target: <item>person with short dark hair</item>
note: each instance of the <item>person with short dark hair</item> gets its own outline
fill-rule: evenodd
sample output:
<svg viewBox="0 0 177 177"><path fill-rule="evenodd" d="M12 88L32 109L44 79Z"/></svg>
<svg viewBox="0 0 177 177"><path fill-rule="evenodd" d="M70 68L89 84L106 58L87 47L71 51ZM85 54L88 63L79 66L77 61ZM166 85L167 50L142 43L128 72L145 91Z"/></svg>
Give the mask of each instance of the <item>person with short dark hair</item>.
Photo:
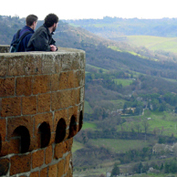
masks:
<svg viewBox="0 0 177 177"><path fill-rule="evenodd" d="M44 20L44 24L38 28L31 38L28 44L26 52L27 51L56 51L59 49L56 46L55 41L52 37L53 33L56 29L58 25L59 19L57 16L57 15L51 13L46 16Z"/></svg>
<svg viewBox="0 0 177 177"><path fill-rule="evenodd" d="M26 25L20 30L19 37L20 38L24 33L29 32L22 40L19 46L18 51L19 52L24 52L26 49L29 41L33 34L37 24L38 17L35 15L31 14L32 15L28 15L26 18ZM16 39L17 32L16 34L15 32L15 36L14 34L11 44L11 46Z"/></svg>

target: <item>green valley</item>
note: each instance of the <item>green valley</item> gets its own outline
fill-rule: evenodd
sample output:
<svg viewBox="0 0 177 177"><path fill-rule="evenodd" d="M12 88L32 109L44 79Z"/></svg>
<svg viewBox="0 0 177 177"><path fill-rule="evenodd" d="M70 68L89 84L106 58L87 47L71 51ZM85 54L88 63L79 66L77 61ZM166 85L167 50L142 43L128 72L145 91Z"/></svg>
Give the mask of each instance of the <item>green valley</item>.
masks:
<svg viewBox="0 0 177 177"><path fill-rule="evenodd" d="M74 139L73 150L73 155L74 177L97 177L106 176L106 172L111 173L112 169L117 165L122 176L154 176L163 177L168 175L175 176L177 173L177 132L176 128L177 118L177 58L176 54L177 38L177 19L158 19L154 20L142 19L126 19L106 17L103 19L77 20L73 21L67 20L60 21L54 37L58 46L63 47L82 49L86 52L85 91L84 120L83 126L81 130ZM1 44L9 44L13 35L24 23L24 19L20 19L16 17L10 17L0 16L0 38ZM38 27L44 22L39 21Z"/></svg>

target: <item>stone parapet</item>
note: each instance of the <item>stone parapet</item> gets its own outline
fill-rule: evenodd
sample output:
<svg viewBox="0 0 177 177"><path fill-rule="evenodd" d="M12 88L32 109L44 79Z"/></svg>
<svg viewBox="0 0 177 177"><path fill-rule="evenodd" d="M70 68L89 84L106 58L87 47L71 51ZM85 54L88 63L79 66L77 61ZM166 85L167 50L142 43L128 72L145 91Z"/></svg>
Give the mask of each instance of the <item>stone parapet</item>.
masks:
<svg viewBox="0 0 177 177"><path fill-rule="evenodd" d="M84 103L85 69L85 52L81 50L63 48L59 48L58 52L31 52L9 53L0 53L0 176L27 177L72 177L72 157L71 150L73 141L73 137L81 129L83 121ZM0 46L0 52L8 52L8 46Z"/></svg>

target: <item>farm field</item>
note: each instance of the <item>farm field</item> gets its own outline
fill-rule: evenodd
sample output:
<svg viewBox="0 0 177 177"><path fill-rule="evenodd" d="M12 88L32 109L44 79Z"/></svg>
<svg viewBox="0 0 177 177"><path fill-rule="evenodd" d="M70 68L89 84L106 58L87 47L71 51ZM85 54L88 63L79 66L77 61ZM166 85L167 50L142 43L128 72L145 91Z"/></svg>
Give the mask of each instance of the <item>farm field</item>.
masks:
<svg viewBox="0 0 177 177"><path fill-rule="evenodd" d="M133 127L136 133L136 124L139 124L141 128L140 128L143 133L144 131L144 129L142 125L143 120L147 120L149 117L148 124L149 124L148 131L150 133L154 133L152 132L157 131L163 135L170 136L173 134L176 138L177 136L177 117L171 113L165 112L159 113L161 112L149 112L149 110L147 115L145 111L145 114L142 116L131 116L126 118L131 120L128 122L126 122L122 125L126 131L131 132ZM117 130L120 131L121 131L121 126L119 125Z"/></svg>
<svg viewBox="0 0 177 177"><path fill-rule="evenodd" d="M108 72L108 70L100 67L95 66L88 64L86 64L86 67L88 67L92 68L96 70L102 70L104 72L102 73Z"/></svg>
<svg viewBox="0 0 177 177"><path fill-rule="evenodd" d="M122 84L123 87L126 86L130 85L133 81L132 79L114 79L114 82L117 84Z"/></svg>
<svg viewBox="0 0 177 177"><path fill-rule="evenodd" d="M116 108L117 106L117 109L123 109L123 108L125 101L126 100L120 99L116 100L111 100L112 104L113 103Z"/></svg>
<svg viewBox="0 0 177 177"><path fill-rule="evenodd" d="M96 130L96 126L97 127L95 123L84 122L83 125L82 130L89 129L91 129Z"/></svg>
<svg viewBox="0 0 177 177"><path fill-rule="evenodd" d="M76 141L74 141L72 148L72 153L73 153L78 150L84 147L83 144Z"/></svg>
<svg viewBox="0 0 177 177"><path fill-rule="evenodd" d="M90 114L94 113L93 112L93 111L88 102L86 100L84 103L84 112Z"/></svg>
<svg viewBox="0 0 177 177"><path fill-rule="evenodd" d="M129 43L138 47L145 47L149 49L150 50L156 51L157 50L162 50L168 52L172 52L177 53L177 39L176 37L172 38L163 37L151 36L134 35L132 36L126 36L128 40Z"/></svg>
<svg viewBox="0 0 177 177"><path fill-rule="evenodd" d="M142 149L143 147L147 147L149 144L143 140L130 140L114 139L93 139L88 143L93 144L97 144L97 146L103 146L112 151L118 153L125 153L125 152L130 150L133 149ZM130 145L131 143L131 147Z"/></svg>

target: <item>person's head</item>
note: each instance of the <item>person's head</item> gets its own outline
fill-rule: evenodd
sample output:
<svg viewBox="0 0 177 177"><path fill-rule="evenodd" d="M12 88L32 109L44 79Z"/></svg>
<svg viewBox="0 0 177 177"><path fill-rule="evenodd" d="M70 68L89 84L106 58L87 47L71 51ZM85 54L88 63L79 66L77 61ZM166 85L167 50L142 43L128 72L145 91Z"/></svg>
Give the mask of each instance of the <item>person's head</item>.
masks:
<svg viewBox="0 0 177 177"><path fill-rule="evenodd" d="M58 24L59 19L57 15L50 13L52 14L49 14L45 17L44 22L45 26L51 29L51 32L54 32L55 31Z"/></svg>
<svg viewBox="0 0 177 177"><path fill-rule="evenodd" d="M36 28L38 17L35 15L31 14L32 15L28 15L26 18L26 25L30 27L34 30Z"/></svg>

